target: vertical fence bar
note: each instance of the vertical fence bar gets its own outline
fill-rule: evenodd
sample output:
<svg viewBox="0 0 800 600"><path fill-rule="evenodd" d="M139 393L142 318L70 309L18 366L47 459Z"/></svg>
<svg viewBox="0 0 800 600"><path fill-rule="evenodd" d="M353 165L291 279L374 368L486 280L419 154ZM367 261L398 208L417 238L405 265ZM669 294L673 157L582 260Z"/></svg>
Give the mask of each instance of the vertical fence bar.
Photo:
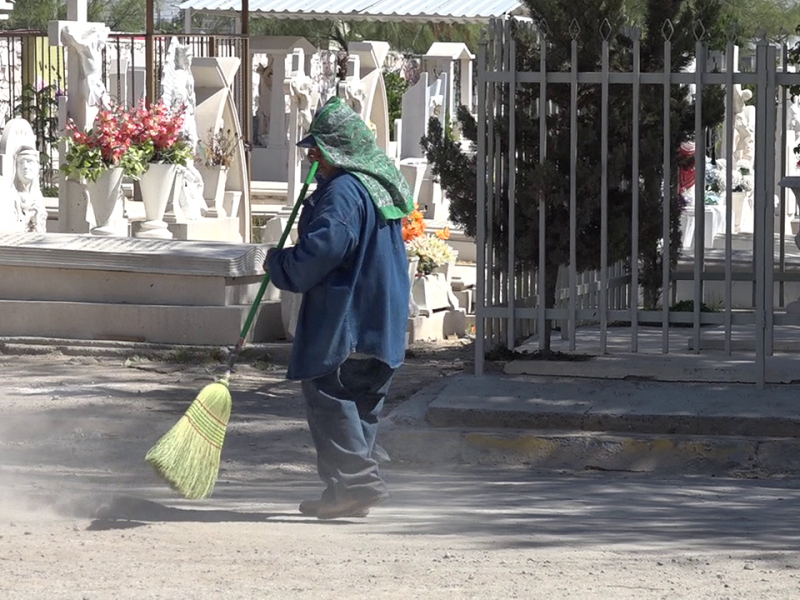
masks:
<svg viewBox="0 0 800 600"><path fill-rule="evenodd" d="M700 354L700 323L701 307L703 299L703 281L705 237L705 154L704 131L702 115L703 107L703 75L706 68L706 57L705 46L700 38L695 45L696 60L695 81L695 166L696 172L694 218L695 216L694 245L693 337L693 353Z"/></svg>
<svg viewBox="0 0 800 600"><path fill-rule="evenodd" d="M154 2L151 0L146 1L146 31L145 48L146 82L145 86L146 92L147 103L150 104L157 102L158 95L156 85L155 42L156 44L154 22L155 18L154 11Z"/></svg>
<svg viewBox="0 0 800 600"><path fill-rule="evenodd" d="M570 192L570 252L569 275L569 312L568 325L569 347L570 351L576 350L576 313L577 291L577 172L578 151L577 149L578 137L578 42L576 38L580 30L574 29L571 45L571 61L570 84L571 97L570 102Z"/></svg>
<svg viewBox="0 0 800 600"><path fill-rule="evenodd" d="M511 36L511 22L500 21L503 29L501 51L499 58L500 71L505 75L501 84L504 99L499 108L500 108L504 130L497 146L499 170L501 177L498 182L497 196L501 213L498 215L502 228L506 233L506 242L510 243L510 232L507 231L509 206L506 201L507 197L509 178L509 149L508 145L509 133L509 102L508 65L509 43ZM502 265L498 263L498 270L500 278L498 304L507 306L510 299L513 273L508 272L506 260ZM498 342L502 345L506 344L508 333L508 320L505 315L499 320L500 328L500 336Z"/></svg>
<svg viewBox="0 0 800 600"><path fill-rule="evenodd" d="M486 185L486 213L488 221L486 227L486 275L485 300L486 306L494 306L495 283L494 276L494 229L493 225L494 205L494 188L496 175L494 162L495 144L494 121L496 103L496 83L487 81L486 91L487 99L486 107L487 127L487 145L486 162L488 170ZM487 48L487 72L495 70L494 58L496 54L497 36L497 21L492 21L490 27L490 36ZM487 338L490 342L490 349L494 342L494 319L487 319L485 325Z"/></svg>
<svg viewBox="0 0 800 600"><path fill-rule="evenodd" d="M631 255L631 282L629 290L629 303L631 326L631 352L638 352L638 317L639 295L639 272L638 267L639 245L639 180L640 94L641 61L640 56L641 45L640 30L636 27L633 31L633 70L632 93L632 167L631 180L632 202L631 238L632 242Z"/></svg>
<svg viewBox="0 0 800 600"><path fill-rule="evenodd" d="M755 363L757 389L763 390L765 381L765 356L766 352L765 337L766 316L765 293L765 262L761 256L764 252L764 239L766 232L765 217L767 205L772 205L772 199L767 196L767 177L772 175L766 172L766 131L768 103L774 100L767 98L767 42L763 40L756 45L756 72L757 76L756 105L756 131L755 154L754 212L755 224L754 230L755 274L755 312L756 330Z"/></svg>
<svg viewBox="0 0 800 600"><path fill-rule="evenodd" d="M671 162L672 158L671 135L671 67L671 33L665 33L664 50L663 115L663 181L662 204L663 219L662 226L662 317L662 353L669 353L669 305L670 271L669 259L670 253L670 237L671 229L670 225L671 189ZM672 24L667 20L664 25L664 32L672 32Z"/></svg>
<svg viewBox="0 0 800 600"><path fill-rule="evenodd" d="M775 165L776 157L774 149L777 124L777 108L774 100L777 95L776 79L777 63L777 50L773 45L769 45L767 51L767 79L766 98L771 99L766 105L766 122L765 171L768 175L765 182L766 188L766 197L769 201L765 206L765 225L764 248L763 256L765 281L764 291L765 329L765 356L773 356L774 310L774 292L775 212L774 208L775 188ZM785 221L781 212L780 218L781 224Z"/></svg>
<svg viewBox="0 0 800 600"><path fill-rule="evenodd" d="M131 60L130 64L131 78L131 94L130 101L132 106L137 104L136 84L135 69L136 63L135 58L136 54L135 47L135 38L131 40L130 46ZM146 86L147 84L145 80L144 85L146 94Z"/></svg>
<svg viewBox="0 0 800 600"><path fill-rule="evenodd" d="M502 223L502 211L503 189L505 175L503 167L502 133L503 119L505 112L504 83L495 83L494 119L499 119L500 127L495 127L494 158L493 172L495 185L493 195L492 219L491 223L493 231L496 218L499 228ZM508 24L498 19L495 52L493 58L494 66L493 71L502 73L504 69L504 63L505 35ZM497 253L493 252L494 282L493 306L500 307L504 299L504 273ZM503 337L505 321L501 318L495 318L493 322L494 344L499 345L504 343ZM494 248L494 239L491 246Z"/></svg>
<svg viewBox="0 0 800 600"><path fill-rule="evenodd" d="M725 85L726 93L725 152L727 159L726 182L726 220L725 243L725 288L724 293L725 301L724 324L725 333L724 350L726 354L731 355L732 305L732 230L733 221L732 200L732 186L734 119L733 104L734 82L734 44L729 41L726 51L726 81Z"/></svg>
<svg viewBox="0 0 800 600"><path fill-rule="evenodd" d="M546 275L545 270L546 236L545 199L543 185L539 195L539 217L538 230L539 235L538 272L538 296L539 300L538 323L539 349L543 351L547 343L545 337L550 333L546 329ZM547 51L546 44L546 33L540 29L540 61L539 70L540 74L539 111L539 161L542 166L546 161L547 133L547 125L546 121L547 105L546 75L547 71L546 55Z"/></svg>
<svg viewBox="0 0 800 600"><path fill-rule="evenodd" d="M607 350L608 304L608 163L609 95L609 42L606 36L602 43L601 100L601 193L600 201L601 207L601 289L599 306L600 314L600 353L605 354Z"/></svg>
<svg viewBox="0 0 800 600"><path fill-rule="evenodd" d="M785 242L786 232L786 190L785 186L780 186L779 199L780 212L779 229L779 271L780 275L779 288L779 307L783 308L785 304L785 292L786 256ZM776 172L778 182L786 176L787 154L786 134L790 125L787 112L788 92L787 86L781 86L779 103L781 107L780 148L779 158L781 167ZM788 73L788 49L787 44L784 39L781 44L781 61L783 73Z"/></svg>
<svg viewBox="0 0 800 600"><path fill-rule="evenodd" d="M516 346L515 340L516 326L515 314L516 310L515 267L515 244L516 216L515 212L516 202L516 81L516 42L511 36L508 42L508 55L506 63L509 71L508 114L509 137L508 144L508 193L507 197L508 211L508 294L507 299L508 311L507 348L512 351Z"/></svg>
<svg viewBox="0 0 800 600"><path fill-rule="evenodd" d="M477 210L476 217L477 239L477 268L475 310L476 323L474 369L476 376L482 376L484 372L485 342L484 337L485 333L484 314L486 283L486 190L487 186L486 119L480 118L477 124L478 135L477 144ZM479 114L486 114L490 111L486 104L486 59L487 47L486 32L482 32L479 48L478 58L477 89Z"/></svg>
<svg viewBox="0 0 800 600"><path fill-rule="evenodd" d="M491 152L489 159L491 163L491 191L488 202L489 225L488 229L489 243L489 271L491 284L490 305L495 308L498 304L499 290L499 280L495 263L496 257L495 244L495 225L496 207L499 200L498 191L501 175L498 160L498 152L499 137L495 129L495 122L501 109L502 101L500 85L494 81L491 85L492 93L492 100L489 117L490 118ZM499 71L498 58L501 52L502 40L502 24L498 21L494 21L493 45L490 60L489 71L494 72ZM497 318L492 318L489 322L489 328L493 346L498 343L499 327Z"/></svg>

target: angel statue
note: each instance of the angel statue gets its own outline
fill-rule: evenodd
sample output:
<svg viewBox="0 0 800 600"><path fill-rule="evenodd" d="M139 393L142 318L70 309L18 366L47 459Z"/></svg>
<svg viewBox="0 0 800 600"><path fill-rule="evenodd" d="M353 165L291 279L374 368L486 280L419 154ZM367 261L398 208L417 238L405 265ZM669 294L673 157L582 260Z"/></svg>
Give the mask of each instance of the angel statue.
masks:
<svg viewBox="0 0 800 600"><path fill-rule="evenodd" d="M184 112L182 136L190 145L195 154L199 140L195 115L196 101L193 76L191 71L192 55L191 47L180 43L177 37L173 37L169 45L162 73L161 88L161 101L174 113ZM179 196L180 207L186 218L192 220L200 218L206 214L208 207L203 195L202 176L191 161L185 168L184 177L184 186Z"/></svg>
<svg viewBox="0 0 800 600"><path fill-rule="evenodd" d="M744 162L752 164L754 157L754 132L747 118L746 109L747 103L753 96L753 91L746 89L742 89L741 84L735 84L733 92L734 132L734 150L733 154L736 162Z"/></svg>

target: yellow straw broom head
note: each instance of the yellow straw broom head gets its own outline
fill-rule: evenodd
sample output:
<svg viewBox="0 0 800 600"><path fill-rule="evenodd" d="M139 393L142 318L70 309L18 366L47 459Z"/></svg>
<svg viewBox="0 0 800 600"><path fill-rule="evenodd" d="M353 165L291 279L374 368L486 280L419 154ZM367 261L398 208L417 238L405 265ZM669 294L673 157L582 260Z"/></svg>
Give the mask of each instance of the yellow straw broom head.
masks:
<svg viewBox="0 0 800 600"><path fill-rule="evenodd" d="M221 452L231 411L232 403L227 377L217 382L208 385L203 389L177 424L162 437L148 452L145 458L172 487L187 498L194 499L206 498L212 493L219 471Z"/></svg>

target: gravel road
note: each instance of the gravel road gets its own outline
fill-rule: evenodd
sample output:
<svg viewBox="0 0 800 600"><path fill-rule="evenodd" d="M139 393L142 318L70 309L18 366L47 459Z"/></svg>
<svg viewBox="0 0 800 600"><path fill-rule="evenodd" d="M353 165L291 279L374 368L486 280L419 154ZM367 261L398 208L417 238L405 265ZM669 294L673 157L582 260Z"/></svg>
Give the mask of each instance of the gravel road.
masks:
<svg viewBox="0 0 800 600"><path fill-rule="evenodd" d="M210 379L203 365L112 359L73 358L54 355L28 357L0 355L0 596L13 599L190 598L438 599L477 598L751 599L800 597L800 481L784 479L742 480L697 476L662 478L638 474L602 472L537 472L523 469L431 468L391 464L384 466L394 496L364 519L318 522L297 513L297 502L320 493L298 385L282 380L282 368L264 363L244 366L234 381L234 412L217 489L210 500L189 502L172 494L142 460L147 449L178 419L199 389ZM460 353L422 352L398 376L393 406L420 388L463 366Z"/></svg>

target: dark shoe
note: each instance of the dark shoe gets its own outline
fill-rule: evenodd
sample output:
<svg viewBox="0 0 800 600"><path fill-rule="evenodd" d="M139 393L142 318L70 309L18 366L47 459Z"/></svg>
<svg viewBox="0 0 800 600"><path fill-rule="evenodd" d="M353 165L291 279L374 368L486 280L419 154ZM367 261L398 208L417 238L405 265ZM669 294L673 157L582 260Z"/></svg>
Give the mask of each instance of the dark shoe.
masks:
<svg viewBox="0 0 800 600"><path fill-rule="evenodd" d="M341 498L332 502L324 501L320 502L317 507L317 518L321 520L326 520L347 517L362 517L368 514L370 508L379 504L388 498L388 494L382 496L378 496L366 499L362 498Z"/></svg>
<svg viewBox="0 0 800 600"><path fill-rule="evenodd" d="M301 514L312 517L318 517L319 510L322 503L321 500L312 499L302 500L299 506L299 510ZM350 513L339 516L354 518L364 518L368 516L369 512L369 507L351 511Z"/></svg>

